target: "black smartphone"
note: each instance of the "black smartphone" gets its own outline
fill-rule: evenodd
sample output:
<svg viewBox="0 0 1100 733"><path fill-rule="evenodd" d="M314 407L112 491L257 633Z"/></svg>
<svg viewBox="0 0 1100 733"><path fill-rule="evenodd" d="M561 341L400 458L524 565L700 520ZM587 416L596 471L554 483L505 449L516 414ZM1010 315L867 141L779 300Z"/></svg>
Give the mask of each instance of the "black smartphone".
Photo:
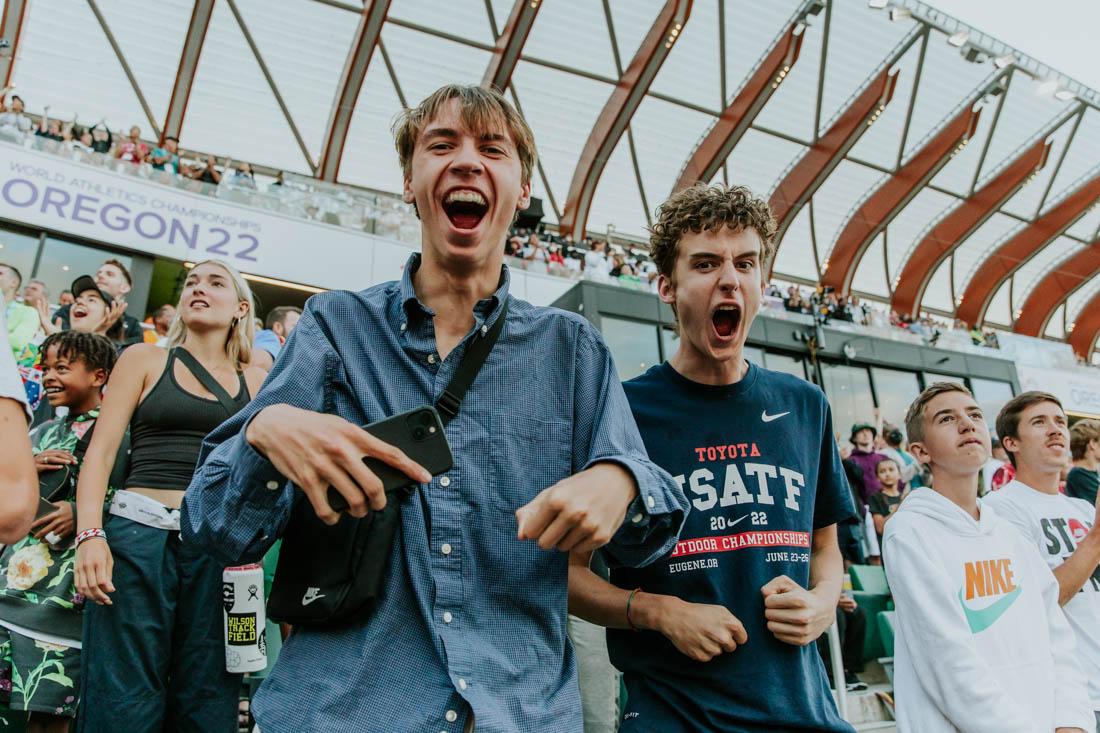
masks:
<svg viewBox="0 0 1100 733"><path fill-rule="evenodd" d="M434 476L449 470L453 467L453 456L440 417L433 406L427 405L366 425L363 429L375 437L402 450L408 457L422 466ZM364 457L364 464L377 475L387 493L403 487L413 486L415 482L402 472L377 458ZM344 497L333 487L328 488L328 502L334 511L345 511L348 506Z"/></svg>
<svg viewBox="0 0 1100 733"><path fill-rule="evenodd" d="M39 519L58 510L57 507L51 502L40 496L38 508L36 514L35 519Z"/></svg>

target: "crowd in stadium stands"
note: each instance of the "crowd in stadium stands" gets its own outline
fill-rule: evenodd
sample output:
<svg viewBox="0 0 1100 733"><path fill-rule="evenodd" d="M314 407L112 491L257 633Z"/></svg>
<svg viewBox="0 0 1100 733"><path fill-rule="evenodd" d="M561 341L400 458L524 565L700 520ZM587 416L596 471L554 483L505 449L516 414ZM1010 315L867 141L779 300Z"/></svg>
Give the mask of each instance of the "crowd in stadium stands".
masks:
<svg viewBox="0 0 1100 733"><path fill-rule="evenodd" d="M1072 553L1071 539L1090 552L1100 530L1091 530L1100 479L1100 420L1081 420L1069 430L1062 407L1054 396L1033 392L1018 396L996 418L998 438L990 436L980 409L966 389L942 382L925 391L896 422L856 423L834 451L831 414L823 392L802 380L747 364L741 354L751 322L741 323L741 310L726 318L706 307L684 307L703 290L684 290L677 317L686 343L698 333L738 333L738 344L720 346L736 355L736 381L699 383L677 374L667 361L620 390L605 345L584 325L516 301L507 327L521 329L505 353L513 359L501 382L521 382L535 363L541 377L522 389L460 402L462 411L481 410L473 422L515 420L515 424L488 438L500 442L497 449L518 451L518 458L492 457L509 468L502 474L470 457L467 445L456 458L455 480L470 482L461 492L489 492L517 482L514 474L527 470L557 487L570 483L570 467L595 463L592 481L578 496L610 495L620 484L634 488L625 513L618 512L605 539L619 564L599 578L589 558L569 569L570 612L608 629L607 638L616 667L634 669L625 684L634 686L631 698L636 709L649 705L649 722L663 730L662 719L697 730L683 722L695 714L710 719L788 715L777 730L813 719L830 731L852 730L837 714L816 656L808 659L800 649L817 641L822 656L830 654L822 633L836 621L845 679L833 685L862 690L866 638L879 610L888 614L886 600L841 591L841 580L885 563L898 607L899 638L921 628L930 638L908 639L908 651L899 652L899 665L924 654L965 657L964 673L939 685L914 683L921 671L906 670L908 689L898 697L911 730L949 730L926 722L931 710L943 711L944 720L987 713L949 694L956 686L976 690L975 702L1001 697L1015 704L1006 689L1026 698L1034 685L1059 685L1058 716L1066 711L1066 730L1083 730L1081 720L1092 721L1092 711L1083 707L1082 679L1053 678L1011 687L1023 679L999 668L988 670L970 638L953 646L950 640L963 637L954 598L957 588L935 579L910 548L918 545L926 555L947 545L975 547L1000 529L976 518L976 498L998 496L998 510L1039 546L1045 541L1025 508L1011 504L1051 500L1078 518L1058 531ZM356 368L351 359L363 359L357 374L374 373L379 390L400 386L403 369L438 369L440 321L413 317L421 312L436 315L420 302L411 282L422 260L415 254L398 288L374 288L366 295L330 294L311 301L309 321L279 359L303 312L295 307L275 307L260 322L248 284L236 270L218 261L200 262L188 271L177 302L160 304L143 324L126 312L126 299L134 284L124 263L110 258L53 298L41 280L24 281L18 269L0 262L0 432L0 442L9 452L0 470L1 489L9 490L19 469L37 475L42 504L28 534L10 531L17 506L13 489L0 509L0 540L9 543L0 550L0 726L19 725L31 714L29 730L61 730L76 716L81 731L120 730L119 719L160 722L165 715L187 716L194 730L227 730L237 715L240 691L241 678L227 672L221 652L224 602L223 565L213 553L235 543L241 554L260 546L259 557L270 547L269 535L282 530L271 525L280 506L289 516L293 484L307 486L278 455L295 455L302 462L318 460L323 445L289 442L291 430L345 436L333 413L332 402L362 398L351 389L333 390L333 374ZM489 723L502 715L498 730L512 730L519 719L509 716L546 714L551 705L569 705L568 694L547 702L526 687L535 676L548 675L552 682L539 689L561 686L559 662L545 663L551 653L565 654L560 633L548 641L537 637L543 625L562 621L560 600L566 587L564 567L551 566L540 549L509 544L503 557L496 544L538 540L543 549L558 547L583 528L579 525L545 544L546 535L527 534L534 512L515 518L546 496L545 491L518 512L510 503L478 515L460 537L473 537L469 547L436 542L436 533L452 532L461 515L449 514L444 503L432 506L432 561L444 569L452 553L467 553L457 591L444 571L404 567L407 586L438 578L438 584L417 585L417 594L445 599L431 612L432 631L412 605L401 606L395 619L378 612L369 623L390 625L389 630L407 642L399 664L366 670L360 661L367 644L380 644L375 651L394 649L386 633L367 638L354 629L320 657L316 651L326 637L309 637L297 648L287 687L267 684L266 714L273 720L305 721L294 730L332 729L333 721L360 720L363 730L379 720L404 720L393 708L430 719L422 699L388 678L424 680L424 697L443 702L431 730L466 719L465 731L475 730L466 704L451 688L467 691L467 673L485 677L475 683ZM1100 586L1094 561L1082 554L1072 569L1074 581L1046 573L1037 552L1031 562L1013 553L1023 592L1033 594L1027 605L1032 634L1016 634L1061 665L1065 649L1053 647L1077 633L1092 669L1100 665L1100 649L1095 649L1096 622L1100 617ZM85 129L44 116L35 127L23 111L22 100L13 95L0 113L0 141L35 135L212 184L231 176L236 187L256 187L251 169L243 163L227 174L212 158L190 164L180 163L175 139L149 147L136 127L119 139L100 124ZM575 243L570 235L513 227L506 237L505 254L512 266L645 288L655 288L659 269L648 253L598 238ZM693 206L708 211L723 210L699 198L719 198L756 222L728 236L744 236L757 247L749 266L735 273L760 299L760 273L769 253L760 232L774 226L766 205L745 189L696 187L676 196L654 230L654 247L671 247L674 261L691 235L683 221L691 221ZM967 330L964 323L945 324L927 316L915 319L882 309L854 295L842 296L822 288L806 293L799 286L771 283L764 292L763 303L818 319L910 331L933 345L944 330ZM544 660L492 681L493 665L450 672L439 665L432 642L461 626L466 641L449 648L456 654L491 655L501 628L523 622L517 635ZM328 699L315 710L293 696L338 696L338 687L307 678L342 664L344 653L355 656L347 674L367 674L387 678L374 693L359 698L357 684L367 685L367 679L345 680L360 707L350 712ZM682 522L688 543L720 539L739 551L738 541L793 550L767 554L729 553L724 575L716 562L677 541L672 520ZM556 414L530 418L528 412L554 409L560 403L570 412L586 412L593 448L574 454L583 438L567 430L549 431L545 427L568 422ZM603 690L592 647L577 642L577 661L582 670L581 685L600 689L613 709L619 698L617 686ZM1041 605L1039 579L1047 590L1061 586L1068 600L1091 582L1091 596L1066 607L1072 630L1056 604ZM461 599L468 581L486 617L476 621L485 632L463 625ZM247 418L258 432L283 429L287 444L276 448L260 439L239 442ZM727 535L726 516L708 513L720 502L721 507L748 502L754 511L728 518L730 526L752 516L752 522ZM350 327L345 320L355 307L372 319L377 339L367 348L358 340L362 319ZM1028 488L1020 479L1036 480L1040 459L1060 473L1050 491ZM940 532L939 522L957 525L941 543L908 534L917 514L928 532ZM447 502L457 488L446 475L431 479L440 491L424 492L423 501ZM1055 719L1055 702L1030 704L1025 700L1019 708L1031 720ZM933 631L909 621L914 607L946 616ZM266 644L272 659L288 630L269 625ZM751 673L761 689L732 689L727 680ZM997 348L995 333L972 329L972 343ZM566 520L543 506L545 534ZM30 433L3 411L14 405L26 413ZM230 498L241 491L240 515L220 516ZM388 589L390 608L414 591L404 586ZM465 93L506 107L504 99L477 88ZM679 691L684 680L701 681L685 705ZM477 572L492 578L493 593L477 593ZM818 542L818 531L837 524L837 541ZM748 442L704 447L719 441L715 436L735 434ZM253 408L246 407L271 369L274 373ZM642 551L654 553L654 535L666 544L641 567ZM515 564L524 564L521 584L509 586ZM685 477L671 478L679 471L689 472L693 496L684 496ZM317 493L337 483L314 473ZM479 330L483 337L488 330L489 316L477 309ZM756 665L771 665L784 674L756 675ZM567 709L556 714L569 717L574 731L581 712ZM278 408L294 409L295 420L278 421ZM536 468L525 453L547 447ZM585 723L599 718L585 695ZM1062 554L1046 559L1053 568L1069 566ZM515 392L520 400L505 410L497 403ZM656 559L675 549L680 558L671 565ZM599 646L605 668L611 669L601 629ZM109 417L98 420L106 393L110 395ZM927 606L928 598L954 609L953 614ZM980 586L993 585L994 570L985 570ZM182 536L180 503L189 484ZM711 538L704 527L715 528L718 519L723 536ZM581 634L580 617L569 621L570 633ZM1011 652L997 652L1005 665L1016 664ZM827 569L838 542L842 561ZM554 350L569 338L567 360ZM919 696L947 689L935 702ZM364 448L350 459L360 471ZM908 584L920 582L930 586L913 594ZM746 626L751 628L752 644L733 652L746 642ZM496 531L479 551L480 536ZM199 445L208 434L206 450L200 461ZM1010 592L1013 575L1000 577ZM557 597L552 609L535 608ZM502 704L513 695L524 704ZM311 725L325 715L329 726ZM556 456L561 467L544 468ZM508 229L502 218L495 237ZM698 258L714 257L713 252L700 250ZM318 634L307 626L293 633ZM519 658L510 646L508 664ZM711 222L717 232L731 225ZM1046 524L1046 540L1057 541ZM515 610L524 597L523 618ZM97 695L112 704L93 704ZM711 409L735 403L739 409ZM567 388L571 399L556 399ZM676 463L667 468L656 456ZM751 661L747 673L738 660ZM1002 546L994 557L1009 556ZM676 594L695 595L682 602ZM810 618L805 610L823 611ZM645 429L652 439L642 444ZM534 400L527 390L540 390ZM634 636L644 628L650 636Z"/></svg>

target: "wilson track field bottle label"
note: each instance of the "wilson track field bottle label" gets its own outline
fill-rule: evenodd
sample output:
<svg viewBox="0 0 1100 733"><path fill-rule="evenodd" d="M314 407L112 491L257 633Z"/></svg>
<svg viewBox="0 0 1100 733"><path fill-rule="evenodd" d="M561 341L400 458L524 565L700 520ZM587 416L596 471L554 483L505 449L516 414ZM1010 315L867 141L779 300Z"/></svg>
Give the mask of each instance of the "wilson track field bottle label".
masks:
<svg viewBox="0 0 1100 733"><path fill-rule="evenodd" d="M224 568L223 576L224 635L227 671L234 673L257 672L267 667L264 598L264 579L262 567L258 564Z"/></svg>

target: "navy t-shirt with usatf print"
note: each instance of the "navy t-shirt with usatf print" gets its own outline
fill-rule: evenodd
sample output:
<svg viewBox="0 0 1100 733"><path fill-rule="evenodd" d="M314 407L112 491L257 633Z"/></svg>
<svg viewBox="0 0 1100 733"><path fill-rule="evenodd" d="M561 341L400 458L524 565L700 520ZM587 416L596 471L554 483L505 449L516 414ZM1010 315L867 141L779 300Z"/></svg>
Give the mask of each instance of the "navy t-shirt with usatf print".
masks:
<svg viewBox="0 0 1100 733"><path fill-rule="evenodd" d="M812 531L850 517L855 509L834 440L830 409L822 390L793 376L750 365L742 381L726 386L703 385L686 379L665 362L623 385L651 459L675 477L693 503L673 554L643 568L612 568L611 581L619 587L676 596L690 602L724 605L746 626L748 643L705 664L691 660L660 633L608 630L610 659L624 674L628 695L621 733L736 733L762 731L853 731L838 714L816 645L794 646L778 641L767 628L761 587L782 574L805 587L809 586Z"/></svg>

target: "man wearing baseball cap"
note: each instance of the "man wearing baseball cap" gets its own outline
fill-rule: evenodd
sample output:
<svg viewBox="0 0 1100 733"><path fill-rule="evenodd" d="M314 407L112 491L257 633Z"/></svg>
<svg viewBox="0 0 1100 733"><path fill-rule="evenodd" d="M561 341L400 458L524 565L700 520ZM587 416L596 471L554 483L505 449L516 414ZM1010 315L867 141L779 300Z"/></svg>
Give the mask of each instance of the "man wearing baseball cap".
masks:
<svg viewBox="0 0 1100 733"><path fill-rule="evenodd" d="M850 440L853 446L849 459L862 470L862 484L856 487L861 500L866 504L871 496L881 490L881 485L877 477L877 465L887 457L876 451L874 446L877 430L874 425L867 423L857 423L852 426Z"/></svg>

